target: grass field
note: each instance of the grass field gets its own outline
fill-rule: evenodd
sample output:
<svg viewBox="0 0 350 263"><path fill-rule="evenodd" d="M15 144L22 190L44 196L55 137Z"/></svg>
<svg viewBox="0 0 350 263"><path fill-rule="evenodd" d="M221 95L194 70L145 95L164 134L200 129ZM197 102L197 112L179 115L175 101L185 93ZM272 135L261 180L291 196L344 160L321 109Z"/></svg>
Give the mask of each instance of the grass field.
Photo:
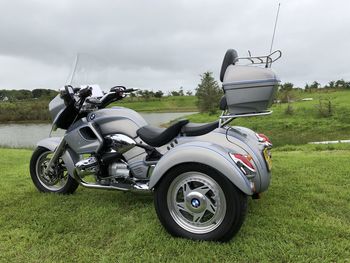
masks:
<svg viewBox="0 0 350 263"><path fill-rule="evenodd" d="M29 175L28 166L31 150L0 149L1 186L0 197L0 262L186 262L345 262L350 260L350 196L349 192L350 178L350 165L349 167L350 146L346 145L321 146L284 146L273 151L274 166L271 186L260 200L249 200L248 214L241 230L231 242L224 244L209 242L196 242L172 237L161 227L154 210L152 196L138 195L127 193L84 189L80 187L74 195L66 196L39 193L32 184Z"/></svg>
<svg viewBox="0 0 350 263"><path fill-rule="evenodd" d="M309 93L301 93L301 97L311 97L314 101L299 101L291 103L293 114L286 114L287 104L276 104L271 108L273 111L272 115L262 117L240 118L233 121L230 125L240 126L244 126L265 134L269 136L275 146L291 144L304 144L313 141L335 140L346 139L350 139L350 91L337 91L324 93L319 92ZM218 119L219 111L217 115L202 114L198 114L186 117L194 122L208 122ZM333 115L329 117L321 117L319 107L321 98L323 107L328 102L324 99L330 99L333 111Z"/></svg>

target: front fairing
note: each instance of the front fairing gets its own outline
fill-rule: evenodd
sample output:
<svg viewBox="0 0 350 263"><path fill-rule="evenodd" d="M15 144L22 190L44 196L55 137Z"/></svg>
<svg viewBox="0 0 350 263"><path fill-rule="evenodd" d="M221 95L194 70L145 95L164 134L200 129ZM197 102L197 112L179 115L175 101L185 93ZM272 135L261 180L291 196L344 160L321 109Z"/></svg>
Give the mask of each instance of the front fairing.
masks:
<svg viewBox="0 0 350 263"><path fill-rule="evenodd" d="M49 110L51 117L53 121L53 131L57 128L63 129L67 130L72 123L73 123L77 116L78 112L78 111L74 105L74 103L71 103L67 105L65 104L63 99L58 94L49 104Z"/></svg>
<svg viewBox="0 0 350 263"><path fill-rule="evenodd" d="M49 112L52 120L53 120L54 123L56 121L60 114L65 108L66 107L64 101L60 96L60 94L59 94L51 100L49 104Z"/></svg>

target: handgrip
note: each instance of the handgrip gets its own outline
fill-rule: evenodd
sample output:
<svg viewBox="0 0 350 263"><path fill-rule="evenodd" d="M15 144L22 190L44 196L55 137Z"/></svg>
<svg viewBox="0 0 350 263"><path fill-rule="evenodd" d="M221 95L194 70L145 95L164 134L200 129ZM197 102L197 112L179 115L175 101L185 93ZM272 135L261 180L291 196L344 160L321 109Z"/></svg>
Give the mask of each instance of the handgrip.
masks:
<svg viewBox="0 0 350 263"><path fill-rule="evenodd" d="M87 88L80 89L78 93L79 97L84 98L86 98L92 95L92 88L90 87L85 87Z"/></svg>

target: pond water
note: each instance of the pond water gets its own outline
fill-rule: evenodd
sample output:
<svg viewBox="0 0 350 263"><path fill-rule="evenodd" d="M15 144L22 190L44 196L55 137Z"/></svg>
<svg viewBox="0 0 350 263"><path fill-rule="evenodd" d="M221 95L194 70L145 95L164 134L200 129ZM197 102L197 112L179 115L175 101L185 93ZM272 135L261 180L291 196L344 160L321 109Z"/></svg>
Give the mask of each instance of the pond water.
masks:
<svg viewBox="0 0 350 263"><path fill-rule="evenodd" d="M51 124L0 124L0 146L14 147L16 148L31 147L35 147L36 143L40 140L44 138L48 137L51 129ZM195 113L193 112L181 112L177 113L140 113L145 120L151 125L155 126L159 126L172 120L188 115ZM65 132L62 130L58 130L51 135L53 136L62 136Z"/></svg>

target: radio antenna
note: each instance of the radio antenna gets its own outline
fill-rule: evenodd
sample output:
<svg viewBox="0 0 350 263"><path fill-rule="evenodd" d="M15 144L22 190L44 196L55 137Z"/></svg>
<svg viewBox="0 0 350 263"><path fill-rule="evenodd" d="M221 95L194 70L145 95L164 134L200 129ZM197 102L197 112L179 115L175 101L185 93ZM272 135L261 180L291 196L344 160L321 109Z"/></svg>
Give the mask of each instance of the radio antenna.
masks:
<svg viewBox="0 0 350 263"><path fill-rule="evenodd" d="M66 83L67 85L71 85L76 71L79 58L79 53L77 53L75 59L73 69L71 73L71 75L69 75Z"/></svg>
<svg viewBox="0 0 350 263"><path fill-rule="evenodd" d="M271 54L273 46L275 36L276 30L278 19L280 9L280 5L281 5L279 2L278 7L277 13L276 17L274 27L272 39L270 49L270 54Z"/></svg>

